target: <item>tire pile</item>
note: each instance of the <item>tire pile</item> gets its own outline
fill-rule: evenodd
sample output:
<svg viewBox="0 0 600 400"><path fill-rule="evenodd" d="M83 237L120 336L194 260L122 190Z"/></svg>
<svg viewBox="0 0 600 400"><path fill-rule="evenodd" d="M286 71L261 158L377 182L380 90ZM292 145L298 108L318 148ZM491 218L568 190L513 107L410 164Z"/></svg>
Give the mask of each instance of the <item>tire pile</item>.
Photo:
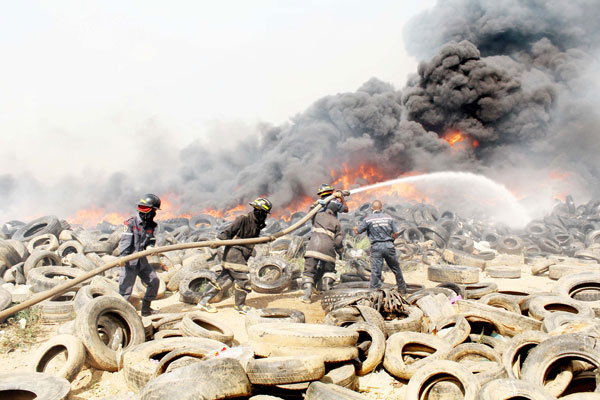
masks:
<svg viewBox="0 0 600 400"><path fill-rule="evenodd" d="M322 294L320 302L327 314L323 324L306 324L303 312L292 309L257 309L246 316L247 343L237 343L235 332L214 316L199 312L164 314L141 318L133 306L117 293L118 268L38 305L44 319L62 324L57 335L35 350L33 372L0 374L0 393L30 392L42 399L66 399L72 381L84 366L103 371L121 371L130 390L140 399L200 398L301 399L367 399L358 391L362 380L384 372L404 384L404 399L504 399L600 399L600 201L576 207L569 198L548 216L518 231L462 218L450 212L440 212L431 205L398 205L387 209L402 228L396 244L403 267L414 266L427 272L427 282L409 283L409 295L390 309L391 284L379 292L368 289L369 266L365 251L353 247L358 240L348 240L343 262L348 272L340 275L334 288ZM27 224L13 220L3 225L0 246L0 271L5 282L0 290L0 309L115 259L122 229L103 223L96 230L72 229L66 222L49 215ZM148 259L153 266L167 265L169 272L160 272L159 297L178 290L181 301L195 304L204 285L215 281L219 270L217 250L205 248L168 253ZM253 290L263 293L276 293L294 289L301 270L289 260L302 256L307 230L259 247L249 266ZM224 223L207 215L189 219L180 218L162 222L157 239L158 245L213 238ZM552 291L539 293L500 290L492 278L517 279L524 273L555 280ZM366 205L348 215L340 215L346 234L366 214ZM66 353L66 362L54 373L44 372L57 355ZM290 222L272 220L265 234L276 232ZM142 298L145 288L138 281L133 298ZM223 288L215 302L226 297L228 288ZM292 223L304 214L292 215Z"/></svg>

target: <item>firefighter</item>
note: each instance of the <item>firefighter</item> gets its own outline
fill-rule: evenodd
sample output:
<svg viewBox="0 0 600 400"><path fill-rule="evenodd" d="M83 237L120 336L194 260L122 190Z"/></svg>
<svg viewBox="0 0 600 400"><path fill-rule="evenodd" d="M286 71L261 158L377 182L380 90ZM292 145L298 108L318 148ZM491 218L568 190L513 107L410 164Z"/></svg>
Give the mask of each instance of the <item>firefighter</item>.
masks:
<svg viewBox="0 0 600 400"><path fill-rule="evenodd" d="M327 206L323 213L317 213L313 220L313 226L310 240L309 240L305 254L305 263L303 277L303 296L302 301L310 304L313 286L323 278L323 290L329 290L335 278L335 272L336 252L341 256L343 247L342 244L343 235L340 223L337 218L340 203L331 201Z"/></svg>
<svg viewBox="0 0 600 400"><path fill-rule="evenodd" d="M406 285L396 254L394 242L399 233L398 229L395 222L392 217L382 211L382 202L376 199L371 205L372 213L365 218L358 228L354 227L353 230L357 235L366 231L371 244L371 270L370 289L377 289L382 287L382 281L381 277L384 259L395 275L398 291L402 294L406 294Z"/></svg>
<svg viewBox="0 0 600 400"><path fill-rule="evenodd" d="M320 198L311 205L311 209L320 203L324 207L319 211L323 213L326 209L326 204L324 201L325 198L333 194L334 194L336 198L331 200L329 204L333 203L337 205L338 209L336 210L336 214L341 212L348 213L348 207L344 199L343 192L338 190L334 190L332 186L328 184L321 184L317 191L317 194Z"/></svg>
<svg viewBox="0 0 600 400"><path fill-rule="evenodd" d="M149 246L155 246L155 230L157 225L153 220L156 215L156 211L160 209L161 201L155 194L146 194L138 201L137 205L138 215L131 217L124 222L124 228L119 245L120 255L125 256L144 250ZM137 275L147 287L142 303L141 313L143 317L157 313L157 311L151 308L151 302L156 297L159 286L159 280L153 268L149 263L146 256L138 259L127 262L122 268L119 280L119 292L127 301L130 298Z"/></svg>
<svg viewBox="0 0 600 400"><path fill-rule="evenodd" d="M208 302L225 286L234 282L234 309L243 315L252 309L245 304L247 294L251 291L247 263L253 251L253 245L235 245L225 247L221 259L223 269L216 281L216 285L209 285L204 289L197 307L206 312L214 313L218 310ZM223 240L253 238L258 237L261 229L265 227L265 221L272 208L271 202L265 198L258 198L248 204L254 208L250 213L237 217L232 224L219 233L217 239Z"/></svg>

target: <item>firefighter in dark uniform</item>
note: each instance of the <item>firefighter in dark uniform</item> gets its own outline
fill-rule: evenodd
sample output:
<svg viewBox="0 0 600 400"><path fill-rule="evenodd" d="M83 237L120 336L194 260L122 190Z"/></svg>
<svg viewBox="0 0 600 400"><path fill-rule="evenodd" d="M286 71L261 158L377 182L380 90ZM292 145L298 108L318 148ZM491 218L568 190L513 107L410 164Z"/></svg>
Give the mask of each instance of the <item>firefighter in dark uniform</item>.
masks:
<svg viewBox="0 0 600 400"><path fill-rule="evenodd" d="M245 304L247 294L251 291L247 262L253 251L253 245L235 245L225 247L221 258L222 270L216 281L216 286L211 285L207 286L202 295L197 307L204 311L214 313L218 310L208 302L224 287L232 282L234 282L234 309L243 315L252 309ZM232 224L219 233L217 239L223 240L253 238L258 237L261 230L266 226L265 221L272 208L271 202L265 198L259 198L248 204L255 209L246 215L238 216Z"/></svg>
<svg viewBox="0 0 600 400"><path fill-rule="evenodd" d="M156 215L156 210L160 209L161 201L155 194L147 194L140 199L137 205L138 215L131 217L124 222L124 228L119 245L120 255L125 256L144 250L149 246L155 246L155 230L157 225L153 220ZM151 301L156 297L159 286L159 280L153 268L145 257L126 262L122 269L119 280L119 292L125 299L129 300L137 277L138 275L141 280L147 287L142 303L142 308L141 312L142 316L147 316L158 312L151 308Z"/></svg>
<svg viewBox="0 0 600 400"><path fill-rule="evenodd" d="M331 185L327 184L321 184L317 191L317 194L320 198L311 205L311 209L320 204L323 206L320 212L324 212L327 208L327 203L325 203L324 199L329 196L335 193L336 198L331 200L329 204L337 205L336 213L348 213L348 207L344 199L342 192L338 190L336 191Z"/></svg>
<svg viewBox="0 0 600 400"><path fill-rule="evenodd" d="M302 301L310 304L313 286L323 277L323 290L329 290L331 284L335 278L335 272L336 252L341 255L343 247L342 242L343 236L341 226L337 217L337 213L339 209L339 202L330 201L323 213L317 213L313 220L313 225L310 239L305 254L305 261L303 277L303 287L304 293Z"/></svg>
<svg viewBox="0 0 600 400"><path fill-rule="evenodd" d="M399 231L393 218L382 211L382 202L376 199L372 204L372 213L365 218L358 228L354 227L353 230L357 235L366 231L371 244L371 271L370 288L374 289L381 288L382 282L381 278L384 258L392 271L395 275L399 293L406 294L406 285L396 254L396 250L394 245L394 241L398 235Z"/></svg>

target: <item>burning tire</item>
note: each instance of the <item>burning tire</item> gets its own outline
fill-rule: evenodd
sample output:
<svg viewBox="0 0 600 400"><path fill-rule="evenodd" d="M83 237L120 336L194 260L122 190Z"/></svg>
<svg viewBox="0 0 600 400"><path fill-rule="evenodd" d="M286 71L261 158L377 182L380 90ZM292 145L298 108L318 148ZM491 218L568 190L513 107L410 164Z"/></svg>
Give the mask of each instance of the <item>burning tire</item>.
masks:
<svg viewBox="0 0 600 400"><path fill-rule="evenodd" d="M20 228L13 234L12 239L23 241L28 241L39 235L47 234L51 234L55 236L58 236L62 230L60 222L56 216L45 216L30 222Z"/></svg>
<svg viewBox="0 0 600 400"><path fill-rule="evenodd" d="M65 362L58 371L52 374L64 378L71 382L79 372L85 363L86 355L85 348L81 340L74 336L70 335L59 335L51 338L40 346L36 351L33 357L33 361L32 369L36 372L44 372L52 360L61 354L65 353L66 358Z"/></svg>

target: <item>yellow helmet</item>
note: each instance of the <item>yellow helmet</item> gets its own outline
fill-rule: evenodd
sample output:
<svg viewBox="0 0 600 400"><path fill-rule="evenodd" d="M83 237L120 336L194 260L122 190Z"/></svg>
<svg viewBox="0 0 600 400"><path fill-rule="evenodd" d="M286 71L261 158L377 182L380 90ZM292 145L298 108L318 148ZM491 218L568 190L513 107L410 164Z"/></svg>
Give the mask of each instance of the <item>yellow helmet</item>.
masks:
<svg viewBox="0 0 600 400"><path fill-rule="evenodd" d="M317 194L322 197L331 195L332 194L334 190L332 186L328 184L321 184L319 188L318 189Z"/></svg>
<svg viewBox="0 0 600 400"><path fill-rule="evenodd" d="M250 205L256 209L270 213L270 212L272 208L272 203L266 198L257 198L257 199L249 203L249 205Z"/></svg>

